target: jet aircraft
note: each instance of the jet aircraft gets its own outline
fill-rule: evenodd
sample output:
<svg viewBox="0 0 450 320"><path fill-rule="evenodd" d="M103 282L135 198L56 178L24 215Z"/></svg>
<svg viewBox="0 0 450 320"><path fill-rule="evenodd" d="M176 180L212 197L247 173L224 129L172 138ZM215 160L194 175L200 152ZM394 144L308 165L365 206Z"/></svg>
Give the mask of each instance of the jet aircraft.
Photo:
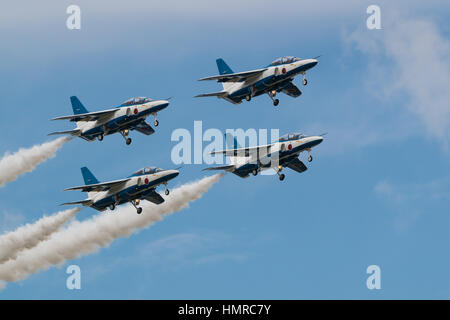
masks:
<svg viewBox="0 0 450 320"><path fill-rule="evenodd" d="M65 189L64 191L73 190L80 190L88 193L88 199L65 203L61 205L72 205L79 204L91 207L99 211L103 211L107 208L114 210L116 206L124 203L129 202L136 208L138 214L142 213L142 208L138 207L141 200L147 200L156 204L160 204L165 201L155 189L159 185L163 184L165 187L165 195L169 195L169 190L167 186L168 181L178 176L179 170L165 170L154 167L147 167L139 170L127 178L106 182L99 182L87 167L82 167L81 172L84 179L85 185Z"/></svg>
<svg viewBox="0 0 450 320"><path fill-rule="evenodd" d="M311 162L313 159L310 153L312 148L323 142L323 135L315 136L306 136L300 133L291 133L280 137L277 142L265 145L245 148L238 148L236 139L234 137L234 142L235 148L226 150L212 152L209 154L221 154L230 157L230 164L223 166L207 168L202 170L222 170L231 172L242 178L247 178L251 172L255 176L261 171L273 168L278 175L281 182L285 179L285 175L281 173L283 167L287 167L297 172L301 173L307 170L305 164L298 158L301 152L305 151L308 152L308 162Z"/></svg>
<svg viewBox="0 0 450 320"><path fill-rule="evenodd" d="M234 73L224 60L220 58L216 60L217 65L220 75L199 79L199 81L212 80L222 83L223 89L222 91L197 95L196 97L206 97L215 96L226 100L234 104L240 104L243 99L250 101L253 97L266 94L272 99L274 106L279 105L279 100L274 98L278 92L282 92L292 97L296 98L302 94L300 90L293 82L294 77L301 74L303 78L303 86L307 85L307 80L305 76L306 71L312 68L318 63L317 58L309 59L302 59L291 56L286 56L275 60L271 64L264 68L248 71Z"/></svg>
<svg viewBox="0 0 450 320"><path fill-rule="evenodd" d="M74 115L64 116L51 119L52 120L69 120L76 123L77 127L74 130L55 132L48 135L68 134L82 138L88 141L92 141L96 139L102 141L104 136L119 132L125 140L127 145L131 144L132 139L128 137L130 130L135 130L146 135L154 134L154 130L145 120L147 116L151 115L155 116L154 125L158 126L159 122L156 118L158 112L166 108L170 103L166 100L155 100L145 97L132 98L124 102L118 107L101 111L91 112L87 110L76 96L70 97Z"/></svg>

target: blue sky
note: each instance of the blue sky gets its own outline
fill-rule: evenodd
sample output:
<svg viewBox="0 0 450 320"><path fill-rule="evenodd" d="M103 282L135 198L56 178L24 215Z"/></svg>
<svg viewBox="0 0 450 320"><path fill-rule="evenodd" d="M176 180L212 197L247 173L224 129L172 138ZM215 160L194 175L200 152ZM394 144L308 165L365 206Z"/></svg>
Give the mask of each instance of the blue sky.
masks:
<svg viewBox="0 0 450 320"><path fill-rule="evenodd" d="M118 179L146 165L173 168L169 154L176 143L170 141L172 131L180 127L193 131L194 120L202 120L204 131L208 128L278 128L281 135L293 130L315 135L328 131L325 141L313 151L314 160L304 174L289 173L282 184L274 175L241 179L229 173L202 198L189 207L128 238L122 238L98 252L36 274L19 283L10 283L0 294L0 299L47 298L79 299L84 298L190 299L239 298L271 299L348 298L450 298L448 241L450 222L450 104L450 52L449 29L450 5L444 1L380 1L382 30L366 29L366 9L373 1L316 1L309 4L296 1L229 2L197 1L187 3L173 0L160 3L131 0L115 6L106 1L87 1L29 4L22 0L8 5L0 14L0 34L3 41L0 69L1 153L48 141L47 132L70 129L70 123L47 121L54 116L70 114L69 96L77 95L90 112L114 106L133 96L173 97L170 106L157 116L161 124L153 136L133 135L133 143L127 147L119 135L106 137L102 143L88 143L80 139L65 144L55 157L0 189L0 230L7 231L60 210L59 203L81 199L81 194L60 191L67 187L82 183L79 167L87 165L100 180ZM222 56L235 72L259 68L286 54L307 58L322 55L317 66L307 74L308 85L299 99L282 96L276 109L267 96L236 106L219 99L193 99L195 94L220 90L220 84L195 81L217 73L215 59ZM67 291L65 267L70 264L78 264L82 272L82 290ZM383 289L370 291L366 286L366 268L373 263L381 267ZM187 165L172 186L177 186L204 176L203 165ZM66 7L72 3L81 6L81 30L66 29ZM81 221L99 213L85 208L77 216Z"/></svg>

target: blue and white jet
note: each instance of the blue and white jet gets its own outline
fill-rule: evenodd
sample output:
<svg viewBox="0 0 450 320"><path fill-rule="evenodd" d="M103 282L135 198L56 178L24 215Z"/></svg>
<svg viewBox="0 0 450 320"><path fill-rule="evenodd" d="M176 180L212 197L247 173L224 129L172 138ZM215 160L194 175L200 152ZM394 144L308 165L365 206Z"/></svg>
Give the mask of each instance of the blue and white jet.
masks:
<svg viewBox="0 0 450 320"><path fill-rule="evenodd" d="M74 205L79 204L91 207L99 211L103 211L107 208L114 210L117 205L129 202L136 208L138 214L142 213L142 208L138 207L141 200L146 200L159 205L165 201L160 194L156 192L156 187L162 184L165 186L165 195L169 195L169 190L167 186L168 181L178 176L179 170L165 170L154 167L146 167L136 172L127 178L106 182L99 182L87 167L82 167L81 172L84 179L85 185L65 189L64 191L73 190L80 190L88 193L88 199L65 203L61 205Z"/></svg>
<svg viewBox="0 0 450 320"><path fill-rule="evenodd" d="M265 145L245 148L239 148L235 137L234 142L235 148L219 151L212 152L209 154L221 154L230 158L230 164L223 166L207 168L202 170L222 170L230 172L242 178L247 178L251 172L255 176L261 171L269 169L275 170L281 182L285 179L285 175L281 173L283 167L287 167L299 173L306 171L307 167L299 158L300 153L306 151L308 154L308 162L311 162L313 159L310 153L312 148L320 144L323 140L323 135L315 136L306 136L300 133L292 133L281 136L277 142Z"/></svg>
<svg viewBox="0 0 450 320"><path fill-rule="evenodd" d="M302 59L291 56L278 58L265 68L242 72L234 73L224 60L220 58L216 60L217 65L220 75L199 79L199 81L212 80L222 83L223 87L223 91L197 95L196 97L206 97L215 96L226 100L234 104L240 104L243 99L250 101L253 97L266 94L272 99L274 106L279 105L279 100L274 98L278 92L282 92L292 97L296 98L302 94L300 90L293 82L294 77L301 74L303 78L303 86L307 85L307 80L305 76L306 71L314 67L318 62L316 58L312 59Z"/></svg>
<svg viewBox="0 0 450 320"><path fill-rule="evenodd" d="M91 112L87 110L76 96L70 97L74 115L64 116L51 119L52 120L69 120L76 123L76 128L72 130L51 133L50 135L68 134L82 138L88 141L92 141L96 139L102 141L104 136L119 132L124 138L128 146L132 142L131 138L128 137L130 130L135 130L146 135L152 135L155 131L145 120L148 115L154 115L154 125L158 126L159 122L156 118L158 112L166 108L170 103L166 100L155 100L145 97L132 98L124 102L118 107L101 111Z"/></svg>

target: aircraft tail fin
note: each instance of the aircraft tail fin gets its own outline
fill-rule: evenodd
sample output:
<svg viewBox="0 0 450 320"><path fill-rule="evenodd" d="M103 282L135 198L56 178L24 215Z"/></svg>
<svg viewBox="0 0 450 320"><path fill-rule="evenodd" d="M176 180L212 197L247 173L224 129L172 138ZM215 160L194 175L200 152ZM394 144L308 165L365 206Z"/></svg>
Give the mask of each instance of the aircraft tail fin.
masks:
<svg viewBox="0 0 450 320"><path fill-rule="evenodd" d="M236 137L229 133L226 133L225 136L226 147L229 149L237 149L241 147L237 141Z"/></svg>
<svg viewBox="0 0 450 320"><path fill-rule="evenodd" d="M226 63L222 58L218 58L216 61L218 69L220 75L229 74L235 73L232 70Z"/></svg>
<svg viewBox="0 0 450 320"><path fill-rule="evenodd" d="M241 147L236 138L236 136L235 136L230 133L226 133L225 136L225 144L227 149L237 149L241 148ZM234 155L230 155L229 158L230 161L233 166L237 166L235 165L239 163L239 161L238 159L244 154L239 154L235 153Z"/></svg>
<svg viewBox="0 0 450 320"><path fill-rule="evenodd" d="M81 170L82 175L85 183L85 185L95 184L99 183L99 182L89 169L86 167L82 167Z"/></svg>
<svg viewBox="0 0 450 320"><path fill-rule="evenodd" d="M71 96L70 98L74 115L88 113L88 111L83 105L79 99L75 96Z"/></svg>
<svg viewBox="0 0 450 320"><path fill-rule="evenodd" d="M217 60L216 58L216 62L218 69L220 75L228 74L232 74L234 73L232 70L226 63L222 58L218 58ZM222 85L225 90L227 90L232 84L226 82L222 82Z"/></svg>

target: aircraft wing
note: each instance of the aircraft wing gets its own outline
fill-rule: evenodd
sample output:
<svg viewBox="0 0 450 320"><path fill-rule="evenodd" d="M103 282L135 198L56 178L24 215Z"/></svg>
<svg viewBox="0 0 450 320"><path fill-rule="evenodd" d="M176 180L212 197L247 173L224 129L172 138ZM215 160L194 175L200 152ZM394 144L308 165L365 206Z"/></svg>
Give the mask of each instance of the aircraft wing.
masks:
<svg viewBox="0 0 450 320"><path fill-rule="evenodd" d="M244 156L248 157L250 154L259 153L264 152L262 153L267 153L269 152L272 145L273 144L268 144L270 145L257 146L253 147L241 148L224 150L211 152L210 154L221 154L227 156Z"/></svg>
<svg viewBox="0 0 450 320"><path fill-rule="evenodd" d="M286 166L291 169L297 172L301 173L307 170L307 168L303 162L297 158L291 160Z"/></svg>
<svg viewBox="0 0 450 320"><path fill-rule="evenodd" d="M93 203L92 200L88 199L84 200L77 201L71 202L69 202L61 204L61 206L67 205L71 205L82 204L84 206L88 206L92 204Z"/></svg>
<svg viewBox="0 0 450 320"><path fill-rule="evenodd" d="M219 92L215 92L203 94L196 95L195 97L209 97L214 96L219 97L219 98L227 95L228 93L225 91L221 91Z"/></svg>
<svg viewBox="0 0 450 320"><path fill-rule="evenodd" d="M282 89L281 91L287 95L288 95L295 98L301 95L302 93L296 85L291 82L288 82Z"/></svg>
<svg viewBox="0 0 450 320"><path fill-rule="evenodd" d="M130 180L130 178L124 178L126 179L122 179L113 181L94 184L87 185L68 188L63 191L76 190L82 190L80 191L85 192L96 191L94 192L104 191L108 190L113 187L124 183Z"/></svg>
<svg viewBox="0 0 450 320"><path fill-rule="evenodd" d="M156 204L160 204L164 202L165 201L164 198L163 199L159 193L157 193L154 189L149 192L141 196L141 198Z"/></svg>
<svg viewBox="0 0 450 320"><path fill-rule="evenodd" d="M101 117L103 116L110 115L114 113L119 109L116 108L114 109L110 109L101 111L85 113L83 114L79 114L73 115L63 116L51 119L52 120L67 120L67 119L71 121L91 121L96 120Z"/></svg>
<svg viewBox="0 0 450 320"><path fill-rule="evenodd" d="M227 166L222 166L206 168L201 171L206 171L221 170L230 171L234 169L235 167L235 165L225 165Z"/></svg>
<svg viewBox="0 0 450 320"><path fill-rule="evenodd" d="M146 135L150 135L154 133L155 131L147 122L143 121L141 122L132 129L136 130L141 133Z"/></svg>
<svg viewBox="0 0 450 320"><path fill-rule="evenodd" d="M75 130L63 131L55 132L48 134L49 136L52 135L58 135L69 134L73 136L79 136L81 132L81 130L79 129L73 129Z"/></svg>
<svg viewBox="0 0 450 320"><path fill-rule="evenodd" d="M242 82L249 78L260 74L267 70L267 68L263 68L265 69L259 69L255 70L236 73L226 74L208 77L197 80L199 81L212 80L216 80L219 82Z"/></svg>

